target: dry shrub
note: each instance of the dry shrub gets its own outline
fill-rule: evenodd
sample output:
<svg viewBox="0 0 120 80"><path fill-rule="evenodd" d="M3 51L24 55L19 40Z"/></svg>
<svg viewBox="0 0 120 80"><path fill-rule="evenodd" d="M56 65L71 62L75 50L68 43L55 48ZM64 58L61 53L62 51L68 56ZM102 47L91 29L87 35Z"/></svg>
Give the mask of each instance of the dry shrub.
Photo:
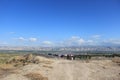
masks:
<svg viewBox="0 0 120 80"><path fill-rule="evenodd" d="M9 64L14 64L15 67L20 67L30 64L28 63L32 63L33 59L32 61L32 54L26 54L28 55L20 56L22 55L16 56L15 56L9 59L6 63Z"/></svg>
<svg viewBox="0 0 120 80"><path fill-rule="evenodd" d="M40 73L34 72L33 73L29 73L25 75L27 77L31 79L32 80L48 80L48 78L47 77L43 77Z"/></svg>
<svg viewBox="0 0 120 80"><path fill-rule="evenodd" d="M11 64L1 64L0 66L0 70L10 70L16 68Z"/></svg>
<svg viewBox="0 0 120 80"><path fill-rule="evenodd" d="M37 63L35 64L41 63L48 64L52 64L53 62L53 61L44 57L38 56L34 56L31 54L26 54L28 55L20 56L15 56L9 59L6 63L9 64L14 64L15 67L21 67L27 65L31 63Z"/></svg>
<svg viewBox="0 0 120 80"><path fill-rule="evenodd" d="M48 61L43 62L46 64L52 64L54 62L50 60Z"/></svg>
<svg viewBox="0 0 120 80"><path fill-rule="evenodd" d="M116 57L111 60L116 63L120 63L120 57Z"/></svg>
<svg viewBox="0 0 120 80"><path fill-rule="evenodd" d="M84 62L88 63L91 61L87 60Z"/></svg>
<svg viewBox="0 0 120 80"><path fill-rule="evenodd" d="M35 56L37 57L34 57L34 61L35 63L39 63L52 64L53 62L53 61L44 57L39 56Z"/></svg>
<svg viewBox="0 0 120 80"><path fill-rule="evenodd" d="M18 69L17 71L16 68L11 64L1 64L0 67L0 77L4 77L10 74L17 74L18 73Z"/></svg>
<svg viewBox="0 0 120 80"><path fill-rule="evenodd" d="M52 69L54 67L47 65L43 65L43 67L44 67Z"/></svg>
<svg viewBox="0 0 120 80"><path fill-rule="evenodd" d="M26 60L30 60L30 62L33 58L33 55L32 54L28 54L24 56L26 59Z"/></svg>

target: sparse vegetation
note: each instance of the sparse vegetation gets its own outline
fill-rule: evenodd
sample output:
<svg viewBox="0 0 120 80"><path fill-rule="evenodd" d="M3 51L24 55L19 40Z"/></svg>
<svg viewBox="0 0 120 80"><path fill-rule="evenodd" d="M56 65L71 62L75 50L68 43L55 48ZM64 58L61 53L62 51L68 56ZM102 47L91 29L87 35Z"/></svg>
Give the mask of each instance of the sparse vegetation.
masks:
<svg viewBox="0 0 120 80"><path fill-rule="evenodd" d="M53 62L53 61L49 59L39 56L35 56L37 57L34 57L34 61L35 63L39 63L52 64Z"/></svg>
<svg viewBox="0 0 120 80"><path fill-rule="evenodd" d="M4 64L5 63L11 58L15 56L18 56L20 54L14 54L4 53L0 53L0 64Z"/></svg>
<svg viewBox="0 0 120 80"><path fill-rule="evenodd" d="M112 59L113 62L118 63L120 64L120 57L116 57Z"/></svg>
<svg viewBox="0 0 120 80"><path fill-rule="evenodd" d="M0 77L4 77L10 74L14 74L18 73L18 70L11 64L1 64L0 67Z"/></svg>
<svg viewBox="0 0 120 80"><path fill-rule="evenodd" d="M52 69L53 67L49 65L43 65L43 67Z"/></svg>
<svg viewBox="0 0 120 80"><path fill-rule="evenodd" d="M116 57L112 59L112 62L117 63L120 67L120 57Z"/></svg>
<svg viewBox="0 0 120 80"><path fill-rule="evenodd" d="M48 78L47 77L43 77L40 73L36 72L32 72L34 73L29 73L25 75L27 77L31 79L32 80L48 80Z"/></svg>

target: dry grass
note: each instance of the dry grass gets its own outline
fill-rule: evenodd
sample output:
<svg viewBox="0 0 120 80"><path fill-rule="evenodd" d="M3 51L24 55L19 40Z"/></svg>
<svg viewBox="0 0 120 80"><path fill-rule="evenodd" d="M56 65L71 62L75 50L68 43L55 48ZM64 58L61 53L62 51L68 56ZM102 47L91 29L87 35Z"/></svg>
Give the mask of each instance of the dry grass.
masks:
<svg viewBox="0 0 120 80"><path fill-rule="evenodd" d="M43 63L48 64L52 64L54 62L50 60L46 61L43 61Z"/></svg>
<svg viewBox="0 0 120 80"><path fill-rule="evenodd" d="M47 65L43 65L43 67L52 69L54 67Z"/></svg>
<svg viewBox="0 0 120 80"><path fill-rule="evenodd" d="M119 67L120 65L120 57L116 57L112 59L112 62L116 63Z"/></svg>
<svg viewBox="0 0 120 80"><path fill-rule="evenodd" d="M52 64L54 62L50 59L48 59L44 57L38 56L37 55L34 59L35 62L39 63Z"/></svg>
<svg viewBox="0 0 120 80"><path fill-rule="evenodd" d="M1 64L0 67L0 69L13 69L15 67L11 64Z"/></svg>
<svg viewBox="0 0 120 80"><path fill-rule="evenodd" d="M29 73L25 75L27 77L31 79L32 80L48 80L48 78L47 77L43 77L40 73L36 72L32 72L34 73Z"/></svg>
<svg viewBox="0 0 120 80"><path fill-rule="evenodd" d="M116 63L120 63L120 57L116 57L111 60Z"/></svg>
<svg viewBox="0 0 120 80"><path fill-rule="evenodd" d="M17 71L16 68L11 64L1 64L0 67L0 77L5 77L10 74L17 74L18 73L18 69Z"/></svg>
<svg viewBox="0 0 120 80"><path fill-rule="evenodd" d="M0 64L4 64L5 63L11 58L18 55L20 54L10 54L4 53L6 54L2 53L4 54L0 53Z"/></svg>

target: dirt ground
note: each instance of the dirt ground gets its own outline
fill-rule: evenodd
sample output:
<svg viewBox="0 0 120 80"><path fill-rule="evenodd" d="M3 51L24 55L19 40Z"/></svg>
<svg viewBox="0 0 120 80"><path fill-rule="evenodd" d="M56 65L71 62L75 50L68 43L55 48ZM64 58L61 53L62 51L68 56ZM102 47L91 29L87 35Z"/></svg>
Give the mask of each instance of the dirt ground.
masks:
<svg viewBox="0 0 120 80"><path fill-rule="evenodd" d="M53 69L49 75L49 80L120 80L120 66L118 66L118 65L111 62L111 60L102 60L98 61L94 60L95 61L89 61L91 62L87 63L84 61L72 61L60 60L55 64Z"/></svg>
<svg viewBox="0 0 120 80"><path fill-rule="evenodd" d="M48 78L48 80L120 80L120 65L119 65L115 63L110 60L92 60L88 62L84 61L74 61L58 59L51 59L52 62L50 63L42 62L38 64L30 64L19 68L14 71L18 71L16 72L7 74L2 77L0 77L0 80L34 80L32 79L31 79L25 76L26 74L31 73L39 73L43 75L43 76Z"/></svg>

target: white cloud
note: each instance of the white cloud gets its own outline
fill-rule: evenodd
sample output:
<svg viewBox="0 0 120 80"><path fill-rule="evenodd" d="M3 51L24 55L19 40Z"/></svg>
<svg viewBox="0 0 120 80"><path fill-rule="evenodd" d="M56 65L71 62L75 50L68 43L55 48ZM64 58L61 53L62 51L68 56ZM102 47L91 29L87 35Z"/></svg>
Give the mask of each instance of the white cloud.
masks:
<svg viewBox="0 0 120 80"><path fill-rule="evenodd" d="M85 42L85 40L81 38L82 39L78 39L77 42L79 45L86 43Z"/></svg>
<svg viewBox="0 0 120 80"><path fill-rule="evenodd" d="M62 42L62 45L69 46L77 46L84 45L85 41L84 39L77 36L72 36L71 38L66 40Z"/></svg>
<svg viewBox="0 0 120 80"><path fill-rule="evenodd" d="M97 39L99 40L95 39L90 39L86 40L82 38L78 37L71 37L71 38L64 41L61 41L59 44L59 46L82 46L87 45L85 46L89 45L92 46L105 45L112 45L110 46L115 45L120 45L120 39L108 39L104 40L100 39L102 40Z"/></svg>
<svg viewBox="0 0 120 80"><path fill-rule="evenodd" d="M91 46L96 45L100 45L101 42L99 40L93 39L87 39L89 40L85 39L84 39L78 36L72 36L71 38L66 40L61 43L62 45L67 46L78 46L91 45ZM96 37L98 37L97 35Z"/></svg>
<svg viewBox="0 0 120 80"><path fill-rule="evenodd" d="M98 39L102 36L100 35L93 35L92 38L97 39Z"/></svg>
<svg viewBox="0 0 120 80"><path fill-rule="evenodd" d="M96 40L87 40L86 43L86 45L92 45L90 46L97 45L100 43Z"/></svg>
<svg viewBox="0 0 120 80"><path fill-rule="evenodd" d="M106 44L119 45L120 45L120 39L110 39L108 40L104 40L103 43Z"/></svg>
<svg viewBox="0 0 120 80"><path fill-rule="evenodd" d="M91 40L87 40L88 43L93 43L95 41Z"/></svg>
<svg viewBox="0 0 120 80"><path fill-rule="evenodd" d="M50 41L43 41L42 44L47 45L51 45L54 44Z"/></svg>
<svg viewBox="0 0 120 80"><path fill-rule="evenodd" d="M25 42L30 42L28 41L33 42L35 42L39 39L35 38L32 38L34 37L28 38L20 37L18 38L14 38L17 40Z"/></svg>
<svg viewBox="0 0 120 80"><path fill-rule="evenodd" d="M22 41L26 41L28 40L22 37L18 37L20 38L17 38L17 40Z"/></svg>
<svg viewBox="0 0 120 80"><path fill-rule="evenodd" d="M29 38L29 41L34 42L38 41L37 40L37 38Z"/></svg>
<svg viewBox="0 0 120 80"><path fill-rule="evenodd" d="M58 47L63 46L61 47L68 46L84 46L85 44L85 46L89 45L93 46L98 45L120 45L120 39L111 39L101 40L103 39L99 37L102 37L99 35L95 35L91 37L94 37L90 39L85 39L78 36L73 36L70 38L63 41L62 39L62 41L52 42L48 40L40 42L39 42L37 38L32 37L30 38L26 38L22 37L16 38L17 40L21 41L26 44L34 45L36 44L31 42L36 42L37 44L37 45L50 47L53 46L60 46Z"/></svg>

